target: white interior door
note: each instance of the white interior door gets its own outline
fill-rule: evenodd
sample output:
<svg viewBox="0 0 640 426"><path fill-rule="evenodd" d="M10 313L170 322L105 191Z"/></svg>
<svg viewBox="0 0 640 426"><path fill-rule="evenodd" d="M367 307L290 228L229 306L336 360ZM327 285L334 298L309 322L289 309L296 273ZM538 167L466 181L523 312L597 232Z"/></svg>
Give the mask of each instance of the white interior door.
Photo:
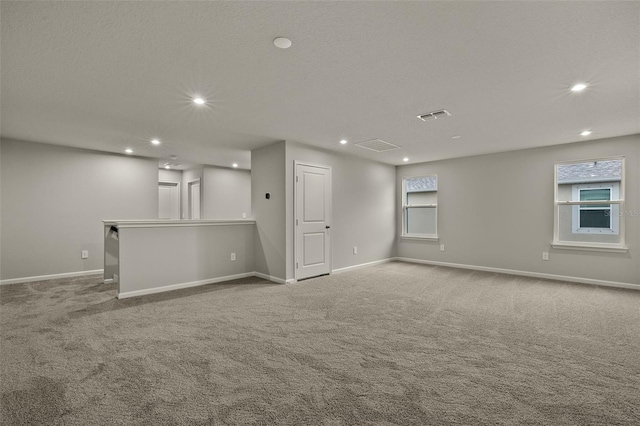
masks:
<svg viewBox="0 0 640 426"><path fill-rule="evenodd" d="M197 220L201 218L201 195L200 180L189 182L189 218Z"/></svg>
<svg viewBox="0 0 640 426"><path fill-rule="evenodd" d="M158 215L159 219L174 220L178 220L180 217L180 203L179 186L177 183L165 182L159 182L159 213Z"/></svg>
<svg viewBox="0 0 640 426"><path fill-rule="evenodd" d="M295 194L295 226L296 230L295 259L295 276L297 280L331 273L331 205L332 199L331 168L323 166L314 166L296 163Z"/></svg>

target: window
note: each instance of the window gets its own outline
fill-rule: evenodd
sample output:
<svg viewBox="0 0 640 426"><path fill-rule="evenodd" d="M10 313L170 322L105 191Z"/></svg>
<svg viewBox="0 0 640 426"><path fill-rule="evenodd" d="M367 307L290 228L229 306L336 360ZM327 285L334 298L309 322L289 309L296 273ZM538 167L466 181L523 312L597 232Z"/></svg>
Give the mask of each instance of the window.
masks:
<svg viewBox="0 0 640 426"><path fill-rule="evenodd" d="M572 228L574 233L605 233L618 235L619 231L619 206L610 204L582 204L573 206L572 223ZM586 201L595 201L619 199L619 183L616 182L607 184L593 184L573 185L573 200Z"/></svg>
<svg viewBox="0 0 640 426"><path fill-rule="evenodd" d="M554 247L562 248L599 249L613 251L625 251L624 240L624 218L620 213L624 211L624 158L597 159L596 160L568 162L556 164L555 177L555 194Z"/></svg>
<svg viewBox="0 0 640 426"><path fill-rule="evenodd" d="M403 180L403 199L402 203L403 215L403 227L402 236L411 238L437 239L437 177L436 175L411 178L407 178Z"/></svg>

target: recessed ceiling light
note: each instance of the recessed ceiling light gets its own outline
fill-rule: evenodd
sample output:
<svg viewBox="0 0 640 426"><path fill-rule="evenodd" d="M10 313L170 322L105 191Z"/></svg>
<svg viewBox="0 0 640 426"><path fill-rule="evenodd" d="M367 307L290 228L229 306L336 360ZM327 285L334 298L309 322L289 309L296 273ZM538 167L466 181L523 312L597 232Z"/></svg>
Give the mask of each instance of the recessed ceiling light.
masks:
<svg viewBox="0 0 640 426"><path fill-rule="evenodd" d="M126 150L125 148L125 153L130 154L134 153L133 152L133 150L129 148L127 148Z"/></svg>
<svg viewBox="0 0 640 426"><path fill-rule="evenodd" d="M458 139L462 137L459 135L455 135L451 137L453 138L451 139Z"/></svg>
<svg viewBox="0 0 640 426"><path fill-rule="evenodd" d="M348 143L348 141L344 139L342 139L341 141L340 139L340 144L344 145Z"/></svg>
<svg viewBox="0 0 640 426"><path fill-rule="evenodd" d="M571 87L571 91L576 92L580 92L587 88L587 84L583 83L577 83Z"/></svg>
<svg viewBox="0 0 640 426"><path fill-rule="evenodd" d="M232 167L237 168L238 166L238 164L237 163L233 163L232 166Z"/></svg>
<svg viewBox="0 0 640 426"><path fill-rule="evenodd" d="M193 101L195 104L202 105L206 103L207 102L203 99L199 97L197 97L193 99Z"/></svg>
<svg viewBox="0 0 640 426"><path fill-rule="evenodd" d="M171 168L170 165L165 165L164 168L166 169L170 169Z"/></svg>
<svg viewBox="0 0 640 426"><path fill-rule="evenodd" d="M581 136L588 136L593 132L589 130L585 130L580 133Z"/></svg>
<svg viewBox="0 0 640 426"><path fill-rule="evenodd" d="M292 44L291 40L287 38L281 37L277 37L273 42L275 46L282 49L286 49L290 47Z"/></svg>
<svg viewBox="0 0 640 426"><path fill-rule="evenodd" d="M403 158L404 163L405 162L408 162L410 160L408 159L410 158L407 157Z"/></svg>
<svg viewBox="0 0 640 426"><path fill-rule="evenodd" d="M160 144L160 140L156 139L152 139L151 142L154 145L158 145Z"/></svg>

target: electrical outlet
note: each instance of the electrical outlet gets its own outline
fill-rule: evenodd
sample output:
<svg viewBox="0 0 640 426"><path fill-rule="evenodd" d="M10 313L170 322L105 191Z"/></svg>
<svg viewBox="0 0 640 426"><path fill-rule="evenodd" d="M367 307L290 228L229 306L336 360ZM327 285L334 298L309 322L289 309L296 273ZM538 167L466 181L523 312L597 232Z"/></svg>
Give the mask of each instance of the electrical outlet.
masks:
<svg viewBox="0 0 640 426"><path fill-rule="evenodd" d="M236 259L236 253L231 253L230 259L231 261L235 261Z"/></svg>
<svg viewBox="0 0 640 426"><path fill-rule="evenodd" d="M549 252L543 252L542 255L542 260L544 261L548 261L549 259Z"/></svg>
<svg viewBox="0 0 640 426"><path fill-rule="evenodd" d="M353 253L355 256L358 252L358 250L356 246L354 246L353 249Z"/></svg>
<svg viewBox="0 0 640 426"><path fill-rule="evenodd" d="M446 245L442 244L440 246L440 251L443 252L445 251L445 246Z"/></svg>
<svg viewBox="0 0 640 426"><path fill-rule="evenodd" d="M84 259L88 259L89 255L89 254L88 250L82 250L81 253L81 258Z"/></svg>

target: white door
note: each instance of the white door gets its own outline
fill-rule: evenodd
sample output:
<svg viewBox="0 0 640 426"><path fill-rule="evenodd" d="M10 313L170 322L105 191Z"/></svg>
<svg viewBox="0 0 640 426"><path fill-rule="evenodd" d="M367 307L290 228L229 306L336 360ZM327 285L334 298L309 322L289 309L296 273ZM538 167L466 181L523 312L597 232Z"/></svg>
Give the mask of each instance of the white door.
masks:
<svg viewBox="0 0 640 426"><path fill-rule="evenodd" d="M165 182L159 182L159 219L176 220L180 218L180 203L179 186L177 183Z"/></svg>
<svg viewBox="0 0 640 426"><path fill-rule="evenodd" d="M200 180L189 182L189 219L200 219L200 215L201 209L200 205L201 201Z"/></svg>
<svg viewBox="0 0 640 426"><path fill-rule="evenodd" d="M331 273L331 203L332 199L331 168L323 166L314 166L296 163L295 170L295 226L296 230L295 235L295 276L297 280Z"/></svg>

